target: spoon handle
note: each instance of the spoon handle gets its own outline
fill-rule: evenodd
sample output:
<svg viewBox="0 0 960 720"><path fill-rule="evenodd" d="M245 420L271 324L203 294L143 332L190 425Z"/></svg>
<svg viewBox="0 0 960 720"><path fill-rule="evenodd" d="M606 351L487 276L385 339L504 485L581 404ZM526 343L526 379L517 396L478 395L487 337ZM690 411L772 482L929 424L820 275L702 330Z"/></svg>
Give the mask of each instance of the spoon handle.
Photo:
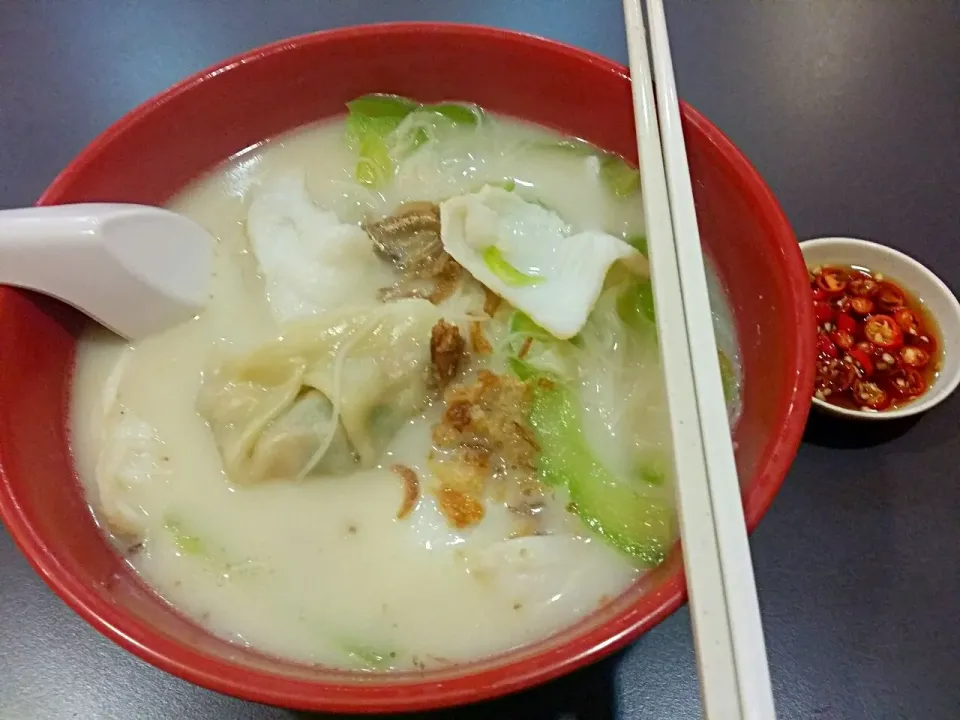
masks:
<svg viewBox="0 0 960 720"><path fill-rule="evenodd" d="M187 320L201 310L208 298L212 256L212 240L205 230L183 216L158 208L135 205L95 203L5 210L0 211L0 283L42 292L76 307L119 334L132 339L142 337Z"/></svg>
<svg viewBox="0 0 960 720"><path fill-rule="evenodd" d="M96 215L64 211L63 206L6 210L0 211L0 283L32 289L64 299L71 294L71 289L78 281L77 276L82 273L83 264L98 256L98 231Z"/></svg>

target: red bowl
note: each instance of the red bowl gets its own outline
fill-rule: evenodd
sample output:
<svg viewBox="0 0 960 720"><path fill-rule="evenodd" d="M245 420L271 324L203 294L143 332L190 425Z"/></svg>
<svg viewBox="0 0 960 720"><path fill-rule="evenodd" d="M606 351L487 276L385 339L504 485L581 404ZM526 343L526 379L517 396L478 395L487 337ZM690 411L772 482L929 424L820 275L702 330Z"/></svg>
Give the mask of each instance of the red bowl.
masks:
<svg viewBox="0 0 960 720"><path fill-rule="evenodd" d="M95 526L74 471L66 422L76 341L83 322L76 312L49 298L3 287L0 297L0 377L0 514L18 545L46 582L81 616L120 645L166 671L217 691L275 705L338 712L404 711L461 704L520 690L570 671L618 649L665 618L686 599L678 546L663 565L591 617L549 639L496 657L442 671L378 676L353 674L291 663L233 645L206 632L162 601L120 559ZM396 24L343 29L286 40L239 56L192 77L131 112L85 149L49 187L39 204L113 200L162 205L185 184L242 149L303 124L343 112L345 101L371 91L397 93L425 101L466 100L575 135L636 160L629 77L626 68L590 53L531 36L487 28L436 24ZM745 514L750 529L758 523L784 479L799 442L812 396L813 320L804 265L792 230L769 189L741 153L698 112L684 105L683 118L701 234L734 309L744 363L743 413L735 432Z"/></svg>

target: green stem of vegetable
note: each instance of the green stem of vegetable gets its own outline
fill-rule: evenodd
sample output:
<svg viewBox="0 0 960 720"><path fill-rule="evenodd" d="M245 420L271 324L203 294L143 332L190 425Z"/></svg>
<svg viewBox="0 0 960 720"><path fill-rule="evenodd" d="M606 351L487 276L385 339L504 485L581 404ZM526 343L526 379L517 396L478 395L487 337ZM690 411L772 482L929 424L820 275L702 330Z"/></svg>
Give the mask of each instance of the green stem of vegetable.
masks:
<svg viewBox="0 0 960 720"><path fill-rule="evenodd" d="M191 533L189 529L184 526L178 517L169 514L164 516L164 529L170 534L177 549L182 555L194 558L219 574L227 573L233 576L242 576L256 573L259 569L256 563L252 563L248 560L240 562L232 562L226 557L223 549L211 548L209 544L200 537Z"/></svg>
<svg viewBox="0 0 960 720"><path fill-rule="evenodd" d="M587 527L614 546L646 566L654 566L663 561L674 533L672 509L657 494L643 476L630 480L618 478L598 460L584 438L579 411L571 390L556 379L540 372L518 358L512 358L508 363L517 376L529 382L533 393L529 418L540 446L539 471L544 482L552 486L567 485L573 508Z"/></svg>
<svg viewBox="0 0 960 720"><path fill-rule="evenodd" d="M482 259L493 274L505 284L512 287L532 286L544 282L544 277L525 274L510 264L504 257L500 249L494 245L490 245L483 250Z"/></svg>

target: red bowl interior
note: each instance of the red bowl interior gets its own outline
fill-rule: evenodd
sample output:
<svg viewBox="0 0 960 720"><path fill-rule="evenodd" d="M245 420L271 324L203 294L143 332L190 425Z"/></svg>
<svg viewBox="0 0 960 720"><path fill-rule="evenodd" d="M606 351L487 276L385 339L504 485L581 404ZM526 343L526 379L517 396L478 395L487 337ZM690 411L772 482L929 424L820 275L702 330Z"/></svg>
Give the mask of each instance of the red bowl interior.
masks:
<svg viewBox="0 0 960 720"><path fill-rule="evenodd" d="M487 660L438 672L371 677L297 665L241 648L214 637L164 603L122 563L95 526L74 472L65 421L77 335L84 322L72 309L36 294L1 288L0 299L0 399L0 514L17 543L46 582L88 622L124 647L165 670L212 689L271 704L317 710L367 712L411 710L457 704L508 693L547 680L614 651L666 617L684 601L685 591L678 547L663 566L593 616L543 642ZM188 79L127 115L76 158L43 195L39 204L99 201L163 204L184 185L238 151L297 126L342 112L346 100L373 91L397 93L426 101L463 99L575 135L636 160L630 85L626 69L601 57L542 39L494 29L436 24L399 24L346 29L300 37L251 52ZM734 309L744 363L744 410L735 432L746 520L752 530L769 506L795 454L809 408L812 388L813 320L807 297L806 272L792 231L769 189L737 149L698 112L684 105L683 119L701 234Z"/></svg>

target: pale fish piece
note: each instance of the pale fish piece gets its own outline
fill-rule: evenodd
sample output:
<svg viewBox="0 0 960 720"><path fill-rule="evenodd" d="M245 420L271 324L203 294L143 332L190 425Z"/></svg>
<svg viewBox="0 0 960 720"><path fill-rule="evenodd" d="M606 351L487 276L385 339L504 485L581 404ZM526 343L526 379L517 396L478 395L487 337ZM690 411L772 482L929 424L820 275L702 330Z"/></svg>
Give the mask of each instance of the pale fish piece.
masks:
<svg viewBox="0 0 960 720"><path fill-rule="evenodd" d="M390 284L389 272L374 253L371 243L359 225L340 223L335 213L323 210L314 203L307 191L302 173L294 173L283 177L258 191L249 209L246 226L252 249L265 282L268 304L276 320L281 323L334 309L357 299L358 289L368 287Z"/></svg>
<svg viewBox="0 0 960 720"><path fill-rule="evenodd" d="M480 282L504 298L558 338L567 339L579 333L601 292L607 272L615 262L621 261L636 274L646 276L649 270L646 258L623 240L597 230L588 230L573 234L560 216L539 204L525 200L516 193L486 185L478 192L451 198L441 204L441 237L445 250Z"/></svg>

